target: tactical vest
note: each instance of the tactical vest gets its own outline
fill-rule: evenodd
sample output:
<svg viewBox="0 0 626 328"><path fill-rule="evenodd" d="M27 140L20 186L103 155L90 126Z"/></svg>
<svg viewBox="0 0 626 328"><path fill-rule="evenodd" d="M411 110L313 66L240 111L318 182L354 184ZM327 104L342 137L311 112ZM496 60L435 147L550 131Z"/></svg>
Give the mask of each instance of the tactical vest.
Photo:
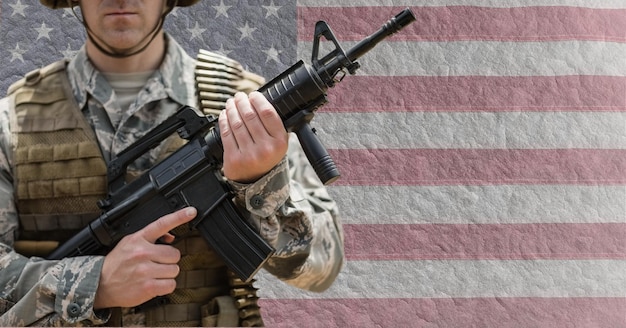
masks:
<svg viewBox="0 0 626 328"><path fill-rule="evenodd" d="M107 197L106 163L100 152L96 136L74 99L65 69L68 62L60 61L28 74L9 88L9 93L15 96L15 110L11 122L14 144L14 171L17 209L20 214L20 233L14 249L27 256L44 256L94 219L101 213L96 201ZM157 299L138 307L115 312L109 324L116 325L144 323L148 326L219 326L236 325L263 326L256 300L256 290L251 283L244 283L233 275L204 239L194 232L185 231L188 226L179 227L175 234L186 234L185 238L175 245L181 252L180 270L176 290L165 299ZM200 106L206 114L217 114L223 109L225 101L237 91L249 92L258 88L264 81L261 77L243 70L240 64L228 58L201 50L196 69L196 84ZM181 146L184 141L175 135L168 139L163 158Z"/></svg>

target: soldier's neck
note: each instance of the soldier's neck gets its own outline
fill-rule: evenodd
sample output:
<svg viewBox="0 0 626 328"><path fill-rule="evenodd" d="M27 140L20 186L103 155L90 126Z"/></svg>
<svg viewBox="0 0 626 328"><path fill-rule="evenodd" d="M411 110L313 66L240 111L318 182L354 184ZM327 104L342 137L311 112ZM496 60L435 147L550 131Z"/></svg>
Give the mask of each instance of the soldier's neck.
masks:
<svg viewBox="0 0 626 328"><path fill-rule="evenodd" d="M160 65L166 52L166 44L163 36L161 35L154 38L150 44L142 51L132 56L118 58L105 54L92 44L90 40L87 41L86 48L88 56L93 65L99 70L103 72L114 73L132 73L143 72L157 69Z"/></svg>

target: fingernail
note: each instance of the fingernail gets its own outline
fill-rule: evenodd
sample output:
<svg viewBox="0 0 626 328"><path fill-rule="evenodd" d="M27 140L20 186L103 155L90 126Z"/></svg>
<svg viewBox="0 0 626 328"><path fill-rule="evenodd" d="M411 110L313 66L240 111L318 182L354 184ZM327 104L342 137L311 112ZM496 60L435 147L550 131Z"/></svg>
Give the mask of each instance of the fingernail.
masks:
<svg viewBox="0 0 626 328"><path fill-rule="evenodd" d="M196 209L194 207L190 207L186 209L185 214L188 216L195 216L196 212Z"/></svg>

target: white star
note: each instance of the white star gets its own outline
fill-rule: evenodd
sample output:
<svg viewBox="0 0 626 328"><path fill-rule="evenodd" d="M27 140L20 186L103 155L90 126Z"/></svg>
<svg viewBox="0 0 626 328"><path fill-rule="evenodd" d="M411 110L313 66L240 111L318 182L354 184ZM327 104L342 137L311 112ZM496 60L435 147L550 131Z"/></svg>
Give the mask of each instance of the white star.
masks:
<svg viewBox="0 0 626 328"><path fill-rule="evenodd" d="M64 58L65 59L71 59L75 56L78 51L79 50L72 50L70 44L68 43L67 49L63 51L60 51Z"/></svg>
<svg viewBox="0 0 626 328"><path fill-rule="evenodd" d="M240 38L240 41L245 38L249 38L254 39L252 36L252 31L253 33L256 29L249 26L248 22L246 22L244 27L238 28L238 29L242 34Z"/></svg>
<svg viewBox="0 0 626 328"><path fill-rule="evenodd" d="M206 29L200 28L198 22L196 21L194 28L189 28L187 29L191 34L190 40L192 40L197 37L201 39L202 39L202 33L206 31Z"/></svg>
<svg viewBox="0 0 626 328"><path fill-rule="evenodd" d="M224 45L222 44L221 43L220 47L221 48L215 51L225 56L228 56L232 51L224 49Z"/></svg>
<svg viewBox="0 0 626 328"><path fill-rule="evenodd" d="M48 28L45 23L46 22L43 22L40 28L34 28L38 33L38 35L37 40L38 40L43 37L50 39L49 33L54 29L52 28Z"/></svg>
<svg viewBox="0 0 626 328"><path fill-rule="evenodd" d="M270 6L263 6L267 11L266 16L264 17L274 16L278 18L279 17L278 12L278 10L282 8L282 6L275 6L273 0L272 0Z"/></svg>
<svg viewBox="0 0 626 328"><path fill-rule="evenodd" d="M15 15L16 14L20 14L25 17L26 17L25 13L25 9L30 6L28 5L23 5L21 4L21 0L17 0L15 4L9 5L13 10L11 17Z"/></svg>
<svg viewBox="0 0 626 328"><path fill-rule="evenodd" d="M274 62L280 63L278 56L282 53L282 51L278 51L273 45L272 47L268 49L263 51L267 56L266 63L267 63L271 60L276 61Z"/></svg>
<svg viewBox="0 0 626 328"><path fill-rule="evenodd" d="M18 59L23 62L24 62L23 53L24 55L27 51L23 49L20 48L19 43L17 43L15 49L11 50L10 51L12 56L10 62L12 62L17 59Z"/></svg>
<svg viewBox="0 0 626 328"><path fill-rule="evenodd" d="M225 6L223 0L220 0L220 5L218 6L211 6L217 10L215 18L219 17L221 15L226 16L224 17L228 18L228 12L227 14L228 9L232 7L233 6Z"/></svg>

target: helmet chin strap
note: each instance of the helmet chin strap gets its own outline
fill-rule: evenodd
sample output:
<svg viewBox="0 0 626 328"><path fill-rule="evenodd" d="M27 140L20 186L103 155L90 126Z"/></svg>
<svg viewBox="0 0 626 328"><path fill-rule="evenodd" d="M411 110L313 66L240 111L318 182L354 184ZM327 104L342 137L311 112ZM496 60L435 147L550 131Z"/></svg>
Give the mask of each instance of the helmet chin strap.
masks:
<svg viewBox="0 0 626 328"><path fill-rule="evenodd" d="M160 19L149 34L144 37L136 46L126 49L116 49L108 44L94 33L85 20L80 18L74 9L74 6L71 7L76 18L83 24L86 29L88 38L97 49L104 54L110 57L117 58L127 58L142 52L149 46L158 34L158 32L162 29L165 18L173 9L179 0L172 0L174 1L167 0L168 4L167 8L162 14Z"/></svg>

